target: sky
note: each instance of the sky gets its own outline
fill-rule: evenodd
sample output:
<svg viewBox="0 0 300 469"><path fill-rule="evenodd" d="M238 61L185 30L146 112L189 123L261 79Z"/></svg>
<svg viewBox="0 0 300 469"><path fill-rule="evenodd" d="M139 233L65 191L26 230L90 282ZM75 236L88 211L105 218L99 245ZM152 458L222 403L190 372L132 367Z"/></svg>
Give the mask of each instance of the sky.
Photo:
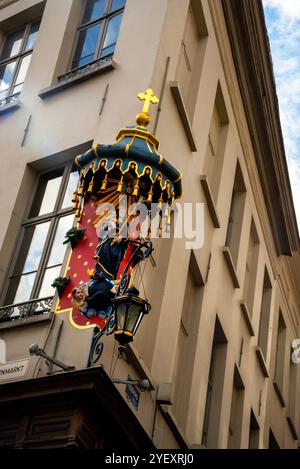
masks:
<svg viewBox="0 0 300 469"><path fill-rule="evenodd" d="M280 110L280 115L286 153L289 169L290 177L299 229L300 229L300 0L263 0L266 21L269 35Z"/></svg>

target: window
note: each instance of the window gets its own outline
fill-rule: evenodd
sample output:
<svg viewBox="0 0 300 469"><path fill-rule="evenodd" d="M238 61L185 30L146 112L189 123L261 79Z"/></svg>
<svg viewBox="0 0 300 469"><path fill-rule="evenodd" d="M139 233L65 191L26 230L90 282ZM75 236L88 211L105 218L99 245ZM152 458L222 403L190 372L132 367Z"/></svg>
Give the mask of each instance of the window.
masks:
<svg viewBox="0 0 300 469"><path fill-rule="evenodd" d="M265 268L263 284L262 299L261 303L260 324L259 328L258 345L261 349L264 357L266 360L267 354L268 340L269 336L270 322L270 311L272 295L272 287L269 275L266 268Z"/></svg>
<svg viewBox="0 0 300 469"><path fill-rule="evenodd" d="M72 227L74 219L72 204L72 195L77 183L77 172L70 161L66 167L51 171L40 176L34 199L27 218L23 224L19 244L12 274L9 279L9 283L4 301L5 305L22 303L37 298L43 298L53 296L54 290L51 284L55 278L59 276L66 248L63 244L65 233ZM11 317L16 319L15 313Z"/></svg>
<svg viewBox="0 0 300 469"><path fill-rule="evenodd" d="M296 415L297 417L297 407L296 403L297 399L297 364L293 362L291 358L293 353L293 349L291 348L290 352L289 361L289 374L288 401L288 407L287 416L295 427L295 425L297 422Z"/></svg>
<svg viewBox="0 0 300 469"><path fill-rule="evenodd" d="M243 422L244 399L245 395L244 386L239 373L237 367L235 367L233 382L232 398L231 405L230 421L229 426L228 444L228 448L233 449L239 449L241 446L241 438Z"/></svg>
<svg viewBox="0 0 300 469"><path fill-rule="evenodd" d="M176 77L189 119L192 121L195 109L199 84L203 62L207 41L207 30L201 3L196 0L192 0L189 7L183 36L181 46L179 60L176 73Z"/></svg>
<svg viewBox="0 0 300 469"><path fill-rule="evenodd" d="M243 294L243 298L246 303L250 315L252 318L254 298L256 288L256 280L258 263L259 253L259 247L260 247L258 234L253 219L252 220L251 227L249 237L248 250L247 255L245 277L244 281Z"/></svg>
<svg viewBox="0 0 300 469"><path fill-rule="evenodd" d="M227 231L226 242L226 246L229 247L233 262L236 268L237 263L242 227L246 197L246 189L243 178L241 168L238 162L235 175L234 184L232 195L229 218Z"/></svg>
<svg viewBox="0 0 300 469"><path fill-rule="evenodd" d="M229 125L229 121L225 104L220 84L218 84L214 107L209 130L208 142L203 170L205 175L207 176L214 202L218 201L217 200L220 183L227 138Z"/></svg>
<svg viewBox="0 0 300 469"><path fill-rule="evenodd" d="M3 43L0 58L0 103L5 103L8 99L19 95L22 89L30 62L39 27L40 22L33 22L35 23L30 23L14 32L7 35Z"/></svg>
<svg viewBox="0 0 300 469"><path fill-rule="evenodd" d="M191 254L184 299L177 345L177 350L175 362L175 377L174 400L172 411L174 414L177 422L182 430L185 431L185 427L187 422L189 403L193 373L195 364L195 359L199 326L200 320L203 295L203 282L193 250Z"/></svg>
<svg viewBox="0 0 300 469"><path fill-rule="evenodd" d="M269 447L267 448L272 449L280 449L280 447L274 435L274 434L270 428L269 433Z"/></svg>
<svg viewBox="0 0 300 469"><path fill-rule="evenodd" d="M227 353L227 341L220 323L217 318L215 325L209 373L205 408L202 438L202 444L208 448L218 448L218 443L220 420L225 373Z"/></svg>
<svg viewBox="0 0 300 469"><path fill-rule="evenodd" d="M251 449L259 449L260 428L252 409L251 408L250 421L249 441L248 448Z"/></svg>
<svg viewBox="0 0 300 469"><path fill-rule="evenodd" d="M282 393L283 388L285 361L286 336L286 326L281 310L279 310L278 325L277 329L276 352L275 373L274 380Z"/></svg>
<svg viewBox="0 0 300 469"><path fill-rule="evenodd" d="M117 40L125 4L125 0L86 0L80 27L78 28L76 45L71 67L72 69L80 67L98 58L104 58L113 54Z"/></svg>

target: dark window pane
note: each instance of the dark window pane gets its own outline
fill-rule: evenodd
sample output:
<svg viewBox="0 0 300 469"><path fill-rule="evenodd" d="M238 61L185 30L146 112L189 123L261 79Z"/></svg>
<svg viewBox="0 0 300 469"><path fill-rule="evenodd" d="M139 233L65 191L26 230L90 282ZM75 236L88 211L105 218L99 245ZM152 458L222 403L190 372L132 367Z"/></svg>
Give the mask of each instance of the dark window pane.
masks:
<svg viewBox="0 0 300 469"><path fill-rule="evenodd" d="M84 14L82 23L84 24L85 23L95 19L100 18L105 14L107 1L105 0L87 0L86 2L86 6Z"/></svg>
<svg viewBox="0 0 300 469"><path fill-rule="evenodd" d="M118 35L119 33L120 26L123 13L121 13L118 15L113 17L109 20L108 27L105 38L101 55L102 56L106 55L114 51L114 45L116 44Z"/></svg>
<svg viewBox="0 0 300 469"><path fill-rule="evenodd" d="M63 169L52 172L45 176L41 177L29 217L33 217L47 213L51 213L54 209L58 194L62 178Z"/></svg>
<svg viewBox="0 0 300 469"><path fill-rule="evenodd" d="M100 32L102 29L102 23L93 26L84 30L80 31L79 35L76 49L73 62L72 67L73 68L84 65L94 59L96 49Z"/></svg>
<svg viewBox="0 0 300 469"><path fill-rule="evenodd" d="M113 0L112 2L111 11L113 11L117 9L121 8L125 6L126 0Z"/></svg>
<svg viewBox="0 0 300 469"><path fill-rule="evenodd" d="M62 264L64 256L66 249L66 245L62 244L65 239L65 235L68 230L72 228L74 219L74 215L72 214L67 216L60 218L57 228L54 240L49 258L47 265L47 267L54 266L58 264Z"/></svg>
<svg viewBox="0 0 300 469"><path fill-rule="evenodd" d="M15 61L0 67L0 100L5 98L7 97L9 93L9 89L11 85L16 64L16 61Z"/></svg>
<svg viewBox="0 0 300 469"><path fill-rule="evenodd" d="M12 91L12 94L15 94L20 93L24 83L27 72L31 58L31 54L28 55L27 55L22 59L21 63L16 80L15 84Z"/></svg>
<svg viewBox="0 0 300 469"><path fill-rule="evenodd" d="M37 23L32 24L27 41L26 42L25 50L27 50L31 49L35 46L36 36L37 38L37 33L39 29L40 24L39 22Z"/></svg>
<svg viewBox="0 0 300 469"><path fill-rule="evenodd" d="M20 50L24 33L25 29L26 28L22 28L22 29L14 33L8 35L6 40L4 46L1 56L1 60L8 59L6 58L12 57L20 52Z"/></svg>
<svg viewBox="0 0 300 469"><path fill-rule="evenodd" d="M78 180L78 174L77 169L70 174L67 187L62 205L62 208L67 208L72 206L72 200L73 194L77 186Z"/></svg>

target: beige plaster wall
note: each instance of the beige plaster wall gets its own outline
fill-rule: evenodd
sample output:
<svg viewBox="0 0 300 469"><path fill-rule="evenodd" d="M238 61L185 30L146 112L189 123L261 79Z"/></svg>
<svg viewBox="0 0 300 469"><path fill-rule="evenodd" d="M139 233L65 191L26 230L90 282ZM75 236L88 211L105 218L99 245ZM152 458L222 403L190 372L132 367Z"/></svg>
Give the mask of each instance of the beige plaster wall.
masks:
<svg viewBox="0 0 300 469"><path fill-rule="evenodd" d="M134 96L151 85L157 94L161 93L168 57L170 58L157 132L161 142L160 151L172 164L183 172L184 202L205 203L205 244L194 254L203 279L208 276L203 292L195 350L195 358L185 428L177 428L189 446L200 447L205 407L206 393L215 320L217 315L228 343L219 425L215 429L218 448L227 448L234 367L238 367L245 389L241 447L248 447L250 413L251 407L260 426L260 448L267 447L270 426L281 447L296 447L286 420L286 409L282 408L273 387L273 376L278 308L282 307L288 329L288 344L299 335L299 283L287 260L277 258L268 220L249 132L247 126L224 23L216 14L219 2L201 1L208 33L192 126L197 148L196 153L191 151L170 87L175 78L185 20L189 4L188 0L128 0L114 57L117 68L42 100L38 95L41 90L54 84L58 74L63 73L71 49L74 27L80 6L78 0L47 0L37 42L21 96L22 108L0 116L1 179L0 230L0 273L4 281L19 227L30 196L35 175L35 166L29 170L27 164L34 162L46 166L51 155L91 140L100 143L112 143L119 128L132 124L141 106ZM145 287L153 309L142 324L134 342L135 352L143 370L142 374L131 364L117 358L117 350L112 337L106 338L104 351L99 362L113 378L148 377L153 385L153 391L142 393L138 412L130 405L146 430L160 448L179 447L178 439L166 422L161 409L156 411L155 394L158 384L185 378L185 371L174 377L176 351L191 252L185 249L185 239L155 241L155 265L147 264L144 277ZM92 330L80 331L70 325L67 312L56 316L51 322L12 328L0 334L8 343L8 360L28 357L28 345L34 342L44 345L49 353L53 353L60 328L61 332L56 351L57 358L78 368L86 366ZM221 88L229 120L228 131L216 208L221 226L217 230L213 226L200 180L203 171L210 124L218 83ZM240 164L247 192L236 271L241 288L235 289L222 253L225 242L232 190L237 160ZM240 309L250 228L253 217L260 241L260 247L252 319L255 336L251 337ZM264 377L256 355L263 279L265 265L270 275L273 293L271 305L269 339L266 360L270 378ZM0 11L0 28L3 21L38 2L19 0ZM36 359L32 359L28 376L41 376L47 372L45 365L36 366ZM25 146L19 146L30 114L32 119ZM106 84L110 84L107 98L101 118L99 112ZM284 394L288 397L288 380L286 376ZM154 125L156 112L154 108L150 131ZM120 392L124 397L124 387L118 385ZM280 281L284 270L285 284ZM300 431L298 418L294 425Z"/></svg>

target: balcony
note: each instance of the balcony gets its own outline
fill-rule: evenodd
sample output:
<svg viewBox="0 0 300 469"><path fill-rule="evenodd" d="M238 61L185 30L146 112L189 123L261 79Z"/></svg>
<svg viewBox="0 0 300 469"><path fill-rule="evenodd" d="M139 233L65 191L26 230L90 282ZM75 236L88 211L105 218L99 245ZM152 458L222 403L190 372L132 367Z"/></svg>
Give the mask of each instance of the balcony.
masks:
<svg viewBox="0 0 300 469"><path fill-rule="evenodd" d="M21 104L20 100L19 99L20 93L17 93L13 95L10 95L0 101L0 114L1 114L13 109L17 109L20 108Z"/></svg>
<svg viewBox="0 0 300 469"><path fill-rule="evenodd" d="M46 297L44 298L34 299L21 303L17 303L12 305L8 305L0 307L0 329L17 326L18 325L23 325L26 323L38 322L42 320L49 319L51 315L52 311L53 301L53 297Z"/></svg>
<svg viewBox="0 0 300 469"><path fill-rule="evenodd" d="M116 65L111 54L107 56L97 59L87 64L80 67L75 68L62 75L58 76L58 82L54 84L48 88L44 89L39 92L39 96L42 100L49 97L72 86L94 77L107 71L115 69Z"/></svg>
<svg viewBox="0 0 300 469"><path fill-rule="evenodd" d="M58 77L58 82L60 83L63 81L79 77L88 73L102 68L106 66L112 62L112 55L107 56L102 58L99 58L82 66L76 68Z"/></svg>

